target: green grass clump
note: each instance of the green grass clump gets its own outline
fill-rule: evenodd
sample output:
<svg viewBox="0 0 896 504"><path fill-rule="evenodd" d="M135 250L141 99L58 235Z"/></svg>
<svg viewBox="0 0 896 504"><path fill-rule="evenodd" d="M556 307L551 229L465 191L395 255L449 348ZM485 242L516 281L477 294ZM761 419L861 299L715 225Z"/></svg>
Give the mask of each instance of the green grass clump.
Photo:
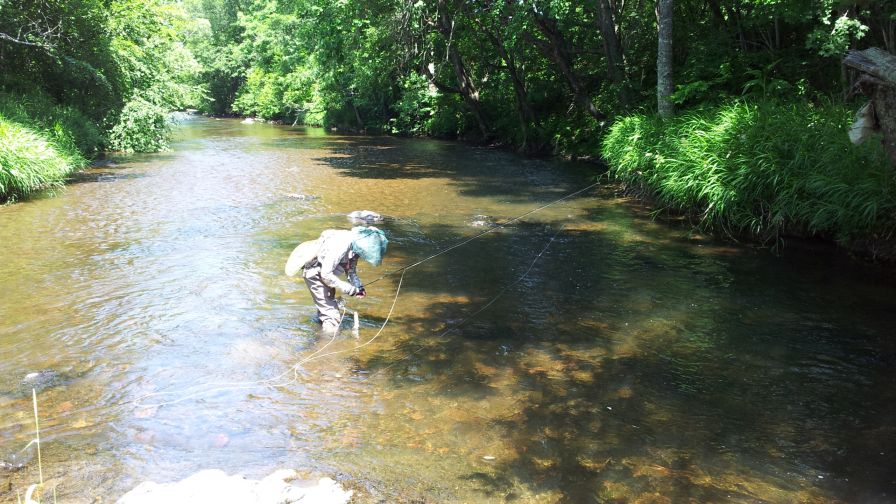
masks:
<svg viewBox="0 0 896 504"><path fill-rule="evenodd" d="M0 202L18 199L44 189L61 186L69 174L87 164L85 156L95 152L102 146L103 136L97 126L76 108L58 105L48 96L38 92L22 95L0 92Z"/></svg>
<svg viewBox="0 0 896 504"><path fill-rule="evenodd" d="M870 140L858 147L848 141L847 130L853 114L847 107L833 105L817 106L806 103L784 105L772 102L749 103L738 101L720 106L693 111L665 121L653 116L635 115L618 120L603 141L602 154L610 166L610 173L630 186L641 190L669 208L696 216L700 229L734 235L749 234L766 240L791 232L831 236L842 241L883 233L891 233L896 225L896 178L878 141Z"/></svg>
<svg viewBox="0 0 896 504"><path fill-rule="evenodd" d="M68 174L86 164L86 160L72 143L58 141L49 134L9 120L0 114L0 201L26 196L42 189L61 186Z"/></svg>
<svg viewBox="0 0 896 504"><path fill-rule="evenodd" d="M41 130L48 134L58 143L70 144L85 155L90 155L98 151L104 142L104 137L98 126L90 119L74 107L57 105L50 97L43 93L35 92L24 95L0 92L0 112L7 120L27 126L33 129Z"/></svg>

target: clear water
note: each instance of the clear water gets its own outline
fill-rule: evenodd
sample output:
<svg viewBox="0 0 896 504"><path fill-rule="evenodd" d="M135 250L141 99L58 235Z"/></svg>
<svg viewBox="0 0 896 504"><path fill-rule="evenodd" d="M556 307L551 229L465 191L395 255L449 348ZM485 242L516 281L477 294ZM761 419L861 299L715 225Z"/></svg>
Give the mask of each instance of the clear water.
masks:
<svg viewBox="0 0 896 504"><path fill-rule="evenodd" d="M327 228L351 226L344 214L364 208L382 213L392 245L382 267L360 266L366 282L592 183L593 168L518 157L509 153L438 141L342 136L316 130L196 118L180 125L170 153L119 158L82 174L62 194L0 208L0 459L0 500L11 501L39 476L34 447L22 450L34 436L30 390L38 387L44 475L63 502L111 501L143 480L172 481L209 467L259 477L284 467L337 477L357 491L361 502L896 502L896 389L894 383L896 308L893 276L822 247L792 244L779 256L757 248L713 243L681 226L652 220L645 210L603 186L529 216L406 272L396 302L397 274L369 285L367 299L347 301L362 316L359 340L346 331L332 344L315 334L310 299L302 282L283 276L282 267L292 247ZM315 353L340 352L290 367Z"/></svg>

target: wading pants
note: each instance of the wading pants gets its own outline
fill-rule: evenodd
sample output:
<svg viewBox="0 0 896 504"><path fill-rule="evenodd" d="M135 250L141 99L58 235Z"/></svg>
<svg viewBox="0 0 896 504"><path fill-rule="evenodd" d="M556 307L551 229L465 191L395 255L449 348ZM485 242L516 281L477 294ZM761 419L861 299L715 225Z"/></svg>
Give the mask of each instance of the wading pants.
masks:
<svg viewBox="0 0 896 504"><path fill-rule="evenodd" d="M337 301L335 297L335 289L328 286L322 281L319 268L312 268L303 274L304 281L308 287L318 311L323 331L328 332L335 332L339 327L341 320L340 312Z"/></svg>

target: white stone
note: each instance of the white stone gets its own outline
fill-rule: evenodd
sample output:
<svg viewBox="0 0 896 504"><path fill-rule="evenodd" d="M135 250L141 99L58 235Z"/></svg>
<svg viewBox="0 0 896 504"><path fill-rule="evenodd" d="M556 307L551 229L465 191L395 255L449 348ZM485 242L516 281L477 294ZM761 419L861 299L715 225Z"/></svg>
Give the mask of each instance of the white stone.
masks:
<svg viewBox="0 0 896 504"><path fill-rule="evenodd" d="M339 484L330 478L322 478L315 484L305 487L291 482L298 476L295 470L281 469L261 480L250 480L241 475L228 475L223 471L215 469L201 471L178 482L162 484L151 482L142 483L119 499L118 504L259 504L287 504L297 502L304 504L347 504L354 492L343 490Z"/></svg>
<svg viewBox="0 0 896 504"><path fill-rule="evenodd" d="M378 222L383 220L382 216L378 213L368 210L357 210L359 211L354 211L348 214L348 218L353 221Z"/></svg>

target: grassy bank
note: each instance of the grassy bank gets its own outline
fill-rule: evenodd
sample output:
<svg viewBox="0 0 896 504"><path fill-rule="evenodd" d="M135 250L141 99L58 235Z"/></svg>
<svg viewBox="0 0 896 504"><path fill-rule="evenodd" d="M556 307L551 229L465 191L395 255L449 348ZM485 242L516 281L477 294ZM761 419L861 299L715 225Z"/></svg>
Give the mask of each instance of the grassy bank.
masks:
<svg viewBox="0 0 896 504"><path fill-rule="evenodd" d="M88 156L96 151L102 142L102 135L94 123L74 108L57 106L46 95L34 94L25 96L0 93L0 202L19 199L44 189L61 186L70 173L86 165Z"/></svg>
<svg viewBox="0 0 896 504"><path fill-rule="evenodd" d="M764 240L790 234L827 236L843 243L890 234L896 227L896 181L878 141L871 140L854 147L846 137L853 113L844 106L735 101L720 106L688 112L665 122L652 115L632 115L617 121L603 142L602 153L610 167L610 172L628 186L669 209L692 216L701 229L737 236L746 234Z"/></svg>

